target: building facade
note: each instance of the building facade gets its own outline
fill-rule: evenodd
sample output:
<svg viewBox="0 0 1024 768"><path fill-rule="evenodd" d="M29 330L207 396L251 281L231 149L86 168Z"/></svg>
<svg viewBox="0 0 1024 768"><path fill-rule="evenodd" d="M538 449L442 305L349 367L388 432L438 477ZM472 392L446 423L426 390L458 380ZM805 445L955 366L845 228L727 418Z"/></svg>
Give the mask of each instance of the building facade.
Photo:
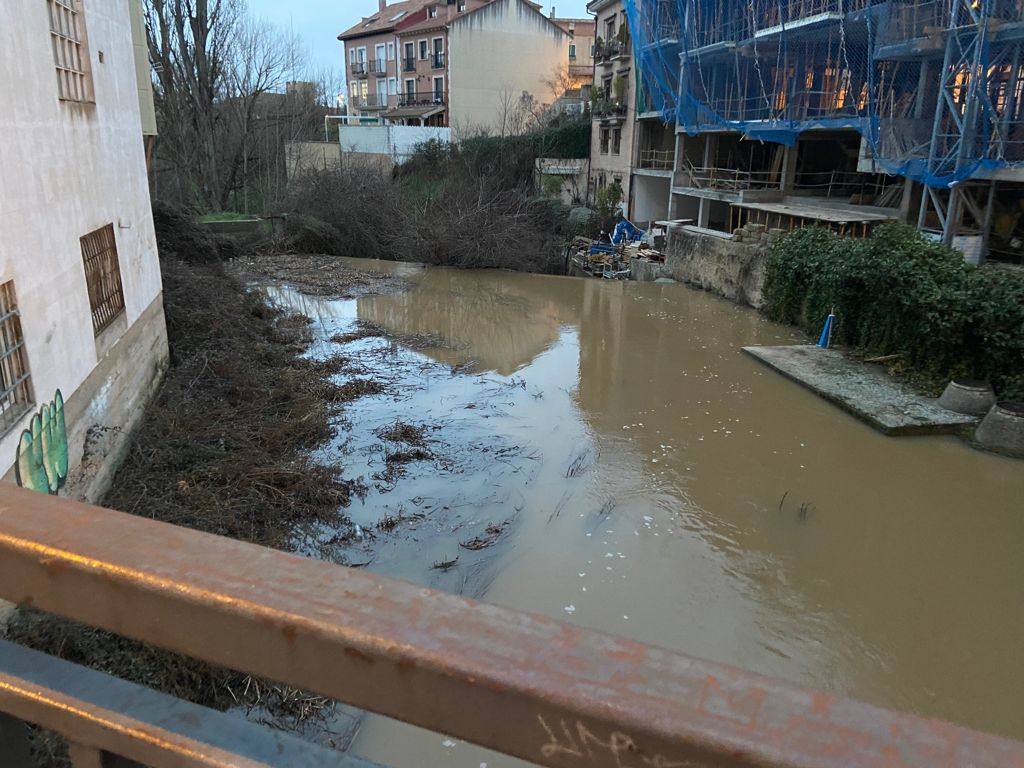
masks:
<svg viewBox="0 0 1024 768"><path fill-rule="evenodd" d="M593 198L602 190L617 184L621 189L621 204L625 213L629 214L629 203L632 190L632 174L636 120L637 80L634 63L632 43L624 0L592 0L586 8L596 19L593 84L591 96L592 133L591 137L589 197Z"/></svg>
<svg viewBox="0 0 1024 768"><path fill-rule="evenodd" d="M479 131L501 131L509 127L512 112L535 111L554 102L562 93L551 93L568 80L571 34L544 16L536 3L525 0L410 0L390 5L381 0L378 12L338 36L344 42L347 89L351 113L357 120L434 127L461 126L463 135Z"/></svg>
<svg viewBox="0 0 1024 768"><path fill-rule="evenodd" d="M147 179L144 134L153 134L151 90L137 79L136 67L149 74L136 55L145 57L145 45L138 40L140 5L136 0L12 0L5 4L5 24L0 27L0 81L5 82L5 107L0 117L0 414L0 463L7 479L38 490L93 500L101 495L134 427L159 381L168 357L159 268Z"/></svg>
<svg viewBox="0 0 1024 768"><path fill-rule="evenodd" d="M1024 261L1024 101L1021 97L1024 46L1014 31L1024 25L1024 7L1014 0L796 0L782 4L769 0L730 4L711 0L631 0L631 26L645 90L650 91L650 114L677 123L668 215L726 235L748 221L784 229L814 223L850 234L866 234L879 222L901 219L962 250L968 260L979 261L989 254L1015 261ZM667 137L654 127L640 130L636 163L661 165L669 150Z"/></svg>

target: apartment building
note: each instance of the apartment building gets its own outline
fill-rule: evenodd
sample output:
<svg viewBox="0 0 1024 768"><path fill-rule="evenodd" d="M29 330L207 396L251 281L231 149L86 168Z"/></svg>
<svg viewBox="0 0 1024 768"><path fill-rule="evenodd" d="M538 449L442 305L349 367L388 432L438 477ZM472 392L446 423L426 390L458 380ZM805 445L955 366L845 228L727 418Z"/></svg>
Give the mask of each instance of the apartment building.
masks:
<svg viewBox="0 0 1024 768"><path fill-rule="evenodd" d="M0 356L0 462L6 479L40 491L94 500L101 495L133 428L157 385L168 356L159 267L147 180L144 136L155 133L145 45L140 0L6 0L4 25L0 25L0 81L5 84L4 110L0 114Z"/></svg>
<svg viewBox="0 0 1024 768"><path fill-rule="evenodd" d="M622 190L622 206L628 215L631 192L637 93L637 80L634 63L632 43L624 0L592 0L587 6L588 12L595 17L596 32L595 41L593 85L591 96L592 133L591 139L589 193L591 197L606 187L618 183Z"/></svg>
<svg viewBox="0 0 1024 768"><path fill-rule="evenodd" d="M421 11L426 4L425 0L407 0L389 5L386 0L379 0L378 12L362 20L337 36L344 45L344 61L347 105L350 115L376 117L383 111L398 104L399 65L396 32L398 25Z"/></svg>
<svg viewBox="0 0 1024 768"><path fill-rule="evenodd" d="M592 19L562 18L555 16L555 7L552 6L550 17L552 21L569 34L572 38L568 50L568 75L572 86L577 88L593 83L593 70L596 39L596 22Z"/></svg>
<svg viewBox="0 0 1024 768"><path fill-rule="evenodd" d="M552 94L552 83L563 82L568 76L571 35L540 12L539 5L528 0L412 0L388 5L382 0L377 14L362 20L338 37L345 45L346 79L352 115L406 125L455 127L464 135L479 131L503 131L509 126L509 113L525 106L534 109L553 103L561 94Z"/></svg>
<svg viewBox="0 0 1024 768"><path fill-rule="evenodd" d="M972 262L990 255L1020 261L1024 255L1024 105L1021 98L1023 51L1017 31L1024 23L1024 7L1016 0L753 0L749 3L697 0L666 4L668 14L657 20L658 0L638 2L631 23L644 91L651 91L651 105L640 109L677 121L668 215L723 234L751 221L785 229L814 223L850 234L866 234L879 222L902 219L961 249ZM658 165L670 155L667 137L653 128L639 131L637 162ZM687 23L678 24L681 9Z"/></svg>

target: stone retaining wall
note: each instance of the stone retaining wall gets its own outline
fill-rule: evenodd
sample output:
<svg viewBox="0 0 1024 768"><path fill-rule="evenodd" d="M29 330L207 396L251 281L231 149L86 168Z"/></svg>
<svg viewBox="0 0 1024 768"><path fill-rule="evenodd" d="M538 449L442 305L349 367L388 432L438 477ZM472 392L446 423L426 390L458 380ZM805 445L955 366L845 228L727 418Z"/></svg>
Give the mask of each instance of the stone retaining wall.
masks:
<svg viewBox="0 0 1024 768"><path fill-rule="evenodd" d="M782 234L781 230L768 231L764 225L748 224L731 235L716 235L690 227L673 227L669 232L666 263L660 274L716 293L739 304L760 308L763 304L763 289L768 251L776 237Z"/></svg>

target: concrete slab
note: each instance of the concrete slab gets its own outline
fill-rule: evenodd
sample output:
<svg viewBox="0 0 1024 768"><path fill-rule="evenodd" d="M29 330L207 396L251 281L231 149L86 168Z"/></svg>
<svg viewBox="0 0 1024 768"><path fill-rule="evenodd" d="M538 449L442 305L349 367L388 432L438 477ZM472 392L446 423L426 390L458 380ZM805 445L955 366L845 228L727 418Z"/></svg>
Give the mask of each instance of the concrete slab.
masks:
<svg viewBox="0 0 1024 768"><path fill-rule="evenodd" d="M742 347L743 351L888 435L955 434L975 425L979 419L940 408L934 399L922 397L894 380L882 368L850 359L835 349L824 350L812 345Z"/></svg>

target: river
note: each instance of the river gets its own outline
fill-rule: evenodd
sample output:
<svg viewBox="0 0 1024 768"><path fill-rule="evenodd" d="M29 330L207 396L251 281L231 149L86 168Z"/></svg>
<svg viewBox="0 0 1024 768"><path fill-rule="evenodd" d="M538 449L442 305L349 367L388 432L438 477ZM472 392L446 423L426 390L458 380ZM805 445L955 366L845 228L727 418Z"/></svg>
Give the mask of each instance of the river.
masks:
<svg viewBox="0 0 1024 768"><path fill-rule="evenodd" d="M411 282L410 291L348 300L313 298L280 286L274 298L312 316L317 339L311 354L361 353L392 386L349 407L344 438L323 450L324 459L344 461L347 475L368 477L368 493L348 511L364 529L389 515L408 520L407 532L365 544L370 569L884 705L1024 739L1024 555L1024 464L979 452L954 437L886 437L741 353L742 345L796 342L793 330L767 322L754 312L685 286L602 281L499 272L471 272L352 260L348 265L396 273ZM356 754L393 766L509 766L521 762L380 717L369 717L356 738ZM371 434L396 419L428 425L433 460L409 464L398 477L382 476L380 443ZM328 339L367 321L414 345L372 336L340 345ZM498 541L478 551L458 546L490 525L500 525Z"/></svg>

